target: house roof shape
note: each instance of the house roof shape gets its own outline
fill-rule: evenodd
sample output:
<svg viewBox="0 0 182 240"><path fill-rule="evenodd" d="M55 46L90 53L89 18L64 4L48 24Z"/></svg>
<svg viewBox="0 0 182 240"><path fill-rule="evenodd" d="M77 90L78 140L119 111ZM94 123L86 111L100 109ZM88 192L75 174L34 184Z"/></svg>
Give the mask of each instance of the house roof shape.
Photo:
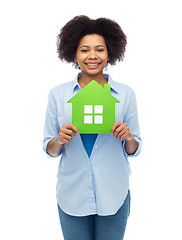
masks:
<svg viewBox="0 0 182 240"><path fill-rule="evenodd" d="M72 103L72 124L76 126L81 134L86 133L90 134L94 133L105 134L110 134L111 129L115 121L115 103L119 103L121 102L111 95L110 90L110 84L104 84L104 88L94 80L93 80L88 84L70 99L67 103Z"/></svg>
<svg viewBox="0 0 182 240"><path fill-rule="evenodd" d="M104 84L104 88L94 80L93 80L88 84L69 100L68 103L72 103L81 101L86 100L90 102L95 102L97 99L101 103L106 100L111 103L120 103L120 101L115 98L115 97L111 95L110 90L110 84Z"/></svg>

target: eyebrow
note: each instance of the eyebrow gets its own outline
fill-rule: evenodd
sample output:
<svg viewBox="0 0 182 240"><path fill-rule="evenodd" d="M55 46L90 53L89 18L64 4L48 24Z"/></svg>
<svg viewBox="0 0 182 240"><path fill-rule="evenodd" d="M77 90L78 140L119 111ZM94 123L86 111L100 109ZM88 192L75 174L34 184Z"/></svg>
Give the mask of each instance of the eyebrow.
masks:
<svg viewBox="0 0 182 240"><path fill-rule="evenodd" d="M105 46L103 45L97 45L94 47L101 47L101 46L105 48ZM88 45L84 45L79 48L86 47L91 47Z"/></svg>

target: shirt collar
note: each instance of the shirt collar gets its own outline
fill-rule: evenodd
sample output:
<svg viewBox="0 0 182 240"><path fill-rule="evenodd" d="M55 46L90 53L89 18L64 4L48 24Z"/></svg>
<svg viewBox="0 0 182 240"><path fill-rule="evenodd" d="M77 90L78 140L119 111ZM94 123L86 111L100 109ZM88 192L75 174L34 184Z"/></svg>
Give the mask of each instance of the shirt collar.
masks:
<svg viewBox="0 0 182 240"><path fill-rule="evenodd" d="M117 93L119 92L116 90L116 88L115 83L112 78L111 78L109 74L104 74L104 76L108 81L108 85L109 83L111 87L111 91L112 90ZM79 86L78 79L79 79L81 75L81 71L80 74L79 72L73 82L73 92L77 89L81 90L81 87Z"/></svg>
<svg viewBox="0 0 182 240"><path fill-rule="evenodd" d="M81 89L80 85L79 87L78 79L80 78L81 74L82 73L78 73L76 77L73 82L73 92L78 88L80 91Z"/></svg>

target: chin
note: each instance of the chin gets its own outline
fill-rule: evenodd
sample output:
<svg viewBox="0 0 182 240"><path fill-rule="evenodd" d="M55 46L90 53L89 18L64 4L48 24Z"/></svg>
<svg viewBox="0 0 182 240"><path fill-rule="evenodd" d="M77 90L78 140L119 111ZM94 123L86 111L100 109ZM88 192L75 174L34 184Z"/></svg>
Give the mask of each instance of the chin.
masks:
<svg viewBox="0 0 182 240"><path fill-rule="evenodd" d="M91 70L87 71L89 70L86 71L81 69L82 72L87 75L93 76L98 75L103 73L103 69L102 69L98 71L93 69L94 70Z"/></svg>

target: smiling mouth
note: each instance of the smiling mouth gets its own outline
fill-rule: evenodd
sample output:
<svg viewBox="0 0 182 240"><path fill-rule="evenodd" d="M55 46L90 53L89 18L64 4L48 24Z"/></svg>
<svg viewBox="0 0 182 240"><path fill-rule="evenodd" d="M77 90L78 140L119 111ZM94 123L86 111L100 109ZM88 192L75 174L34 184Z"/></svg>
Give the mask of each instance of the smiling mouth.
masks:
<svg viewBox="0 0 182 240"><path fill-rule="evenodd" d="M88 69L95 69L99 68L99 67L101 63L102 62L92 62L94 63L89 62L87 63L85 63Z"/></svg>
<svg viewBox="0 0 182 240"><path fill-rule="evenodd" d="M100 62L98 63L85 63L86 65L91 66L96 66L102 63Z"/></svg>

